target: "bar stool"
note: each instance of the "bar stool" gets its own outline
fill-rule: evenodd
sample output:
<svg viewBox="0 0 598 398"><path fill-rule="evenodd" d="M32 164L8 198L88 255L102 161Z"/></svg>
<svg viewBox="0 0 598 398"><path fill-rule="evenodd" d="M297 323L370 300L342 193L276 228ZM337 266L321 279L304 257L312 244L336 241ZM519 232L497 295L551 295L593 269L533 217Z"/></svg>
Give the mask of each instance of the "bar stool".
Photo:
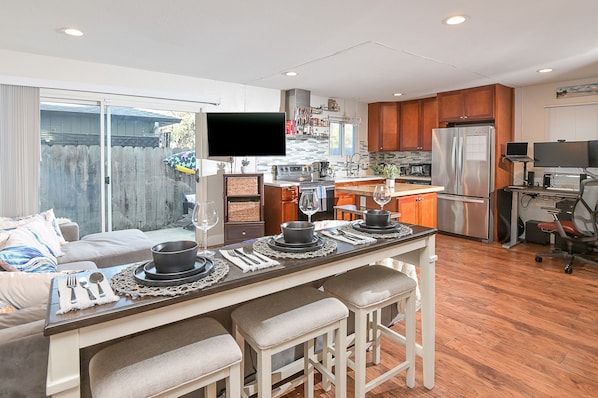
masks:
<svg viewBox="0 0 598 398"><path fill-rule="evenodd" d="M233 333L239 346L244 349L246 341L257 354L257 392L259 398L278 396L291 387L304 384L304 396L314 398L314 368L335 383L335 393L337 398L346 398L346 343L348 308L337 299L313 287L300 286L254 300L234 310L231 315L233 322ZM303 362L304 366L303 375L272 391L272 355L299 344L303 344L304 352ZM337 347L335 359L335 375L320 363L314 351L315 337L336 333L335 343Z"/></svg>
<svg viewBox="0 0 598 398"><path fill-rule="evenodd" d="M120 341L101 350L92 357L89 364L89 372L91 392L94 398L135 397L177 397L205 387L206 397L216 398L216 384L218 380L226 379L227 396L231 398L240 398L241 368L242 352L232 337L221 324L211 318L197 318L160 328Z"/></svg>
<svg viewBox="0 0 598 398"><path fill-rule="evenodd" d="M359 268L333 277L324 282L324 290L333 296L339 298L355 315L355 362L348 360L349 366L355 370L355 397L364 397L366 392L376 387L402 371L406 370L406 385L411 388L415 386L415 339L416 317L415 300L416 282L411 278L400 272L388 267L380 265L373 265ZM394 342L406 345L406 359L399 365L366 383L366 352L370 347L373 352L373 364L380 364L380 337L382 333ZM406 298L406 332L403 336L380 323L380 313L382 308L399 302Z"/></svg>

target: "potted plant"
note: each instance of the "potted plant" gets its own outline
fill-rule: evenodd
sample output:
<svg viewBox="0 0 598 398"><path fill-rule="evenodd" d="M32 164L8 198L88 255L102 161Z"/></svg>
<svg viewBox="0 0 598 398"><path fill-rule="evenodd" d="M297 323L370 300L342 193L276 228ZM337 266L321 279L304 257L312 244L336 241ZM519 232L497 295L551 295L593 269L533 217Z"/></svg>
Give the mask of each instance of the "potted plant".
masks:
<svg viewBox="0 0 598 398"><path fill-rule="evenodd" d="M243 173L247 173L248 171L248 167L250 163L250 161L246 158L242 160L241 165L242 163L241 172Z"/></svg>
<svg viewBox="0 0 598 398"><path fill-rule="evenodd" d="M400 171L399 167L393 164L386 164L383 169L383 173L385 177L386 181L386 185L390 188L394 188L395 181L395 177L396 178L400 176Z"/></svg>

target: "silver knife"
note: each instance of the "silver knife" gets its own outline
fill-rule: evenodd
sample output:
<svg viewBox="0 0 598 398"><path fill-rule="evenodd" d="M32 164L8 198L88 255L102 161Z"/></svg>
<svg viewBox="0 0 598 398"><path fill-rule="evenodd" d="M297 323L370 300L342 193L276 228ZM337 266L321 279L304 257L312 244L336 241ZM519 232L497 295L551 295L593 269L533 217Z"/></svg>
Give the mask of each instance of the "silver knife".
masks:
<svg viewBox="0 0 598 398"><path fill-rule="evenodd" d="M240 249L233 249L233 251L244 258L248 259L250 261L254 264L260 264L260 262L248 256Z"/></svg>

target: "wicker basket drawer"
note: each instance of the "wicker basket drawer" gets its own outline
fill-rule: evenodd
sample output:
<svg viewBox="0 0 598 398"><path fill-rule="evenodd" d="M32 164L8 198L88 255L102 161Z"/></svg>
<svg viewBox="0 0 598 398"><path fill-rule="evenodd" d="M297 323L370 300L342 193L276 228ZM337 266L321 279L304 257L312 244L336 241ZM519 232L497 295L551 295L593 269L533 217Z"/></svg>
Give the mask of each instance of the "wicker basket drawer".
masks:
<svg viewBox="0 0 598 398"><path fill-rule="evenodd" d="M257 201L250 201L238 202L228 201L228 222L245 222L260 221L260 212L261 202Z"/></svg>
<svg viewBox="0 0 598 398"><path fill-rule="evenodd" d="M227 196L252 195L259 195L258 186L258 177L254 176L249 177L229 177L227 180Z"/></svg>

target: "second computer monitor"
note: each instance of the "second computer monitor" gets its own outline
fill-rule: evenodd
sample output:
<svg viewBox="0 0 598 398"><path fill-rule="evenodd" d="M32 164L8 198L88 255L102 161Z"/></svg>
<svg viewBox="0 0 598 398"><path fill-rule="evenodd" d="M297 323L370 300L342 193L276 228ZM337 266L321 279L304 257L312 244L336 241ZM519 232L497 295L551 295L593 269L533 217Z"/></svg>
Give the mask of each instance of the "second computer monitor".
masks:
<svg viewBox="0 0 598 398"><path fill-rule="evenodd" d="M585 168L590 166L590 146L588 141L567 141L563 142L540 142L534 143L534 167L558 167Z"/></svg>

